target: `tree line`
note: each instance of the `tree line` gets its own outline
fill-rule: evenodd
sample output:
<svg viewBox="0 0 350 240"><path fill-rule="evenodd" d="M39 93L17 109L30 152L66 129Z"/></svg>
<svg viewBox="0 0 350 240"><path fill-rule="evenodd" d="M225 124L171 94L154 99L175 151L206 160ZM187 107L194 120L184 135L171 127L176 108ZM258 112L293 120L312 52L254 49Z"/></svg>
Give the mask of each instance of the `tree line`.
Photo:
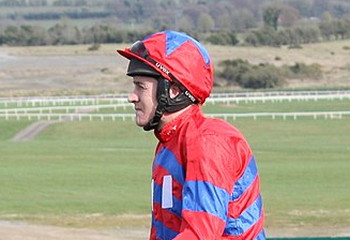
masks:
<svg viewBox="0 0 350 240"><path fill-rule="evenodd" d="M63 23L59 23L46 30L44 27L28 25L14 26L8 26L0 32L0 45L4 44L12 46L45 45L62 45L83 44L106 43L121 43L125 42L129 43L144 37L146 35L151 33L151 31L136 31L118 30L117 28L107 25L96 25L89 27L85 27L81 29L77 27Z"/></svg>
<svg viewBox="0 0 350 240"><path fill-rule="evenodd" d="M63 18L76 19L97 19L102 20L108 18L112 18L116 23L120 23L126 26L138 26L139 28L168 29L182 29L186 31L194 31L207 32L219 30L241 32L262 26L263 21L270 21L264 17L265 9L270 6L274 6L278 8L278 21L270 19L273 22L285 27L289 27L293 25L304 25L307 20L313 19L330 20L329 18L340 19L350 17L350 6L347 0L231 0L122 0L118 1L112 0L0 0L0 7L17 7L6 13L0 16L1 20L21 21L22 20L58 20ZM37 7L34 12L29 9ZM276 16L273 13L268 16Z"/></svg>
<svg viewBox="0 0 350 240"><path fill-rule="evenodd" d="M101 18L101 19L109 17L113 15L113 13L105 11L97 11L77 10L69 10L71 11L61 12L56 12L52 11L46 12L39 12L20 14L16 13L12 13L8 15L8 19L15 20L20 18L26 20L57 20L65 18L74 19L84 19L97 18Z"/></svg>
<svg viewBox="0 0 350 240"><path fill-rule="evenodd" d="M0 27L0 45L24 46L33 45L53 45L76 44L111 43L128 43L133 42L159 29L133 30L125 30L112 25L104 24L98 24L88 27L79 28L75 26L64 23L58 23L48 29L39 26L27 25ZM323 21L313 25L284 27L276 30L267 23L259 29L251 30L244 34L246 36L240 43L237 32L231 31L213 31L204 33L199 31L187 32L195 37L200 41L217 45L233 45L242 44L256 46L275 46L288 45L292 47L296 47L302 44L314 43L317 42L350 38L350 19L337 19L329 21Z"/></svg>
<svg viewBox="0 0 350 240"><path fill-rule="evenodd" d="M350 38L350 18L337 19L333 19L330 15L325 13L325 20L321 21L308 22L308 24L295 24L281 25L281 21L286 20L286 15L283 14L284 9L279 7L278 5L270 5L263 10L263 20L264 24L261 29L249 31L248 35L245 40L246 43L254 46L261 45L277 46L284 45L299 46L297 45L322 41L331 40L346 39Z"/></svg>
<svg viewBox="0 0 350 240"><path fill-rule="evenodd" d="M241 43L257 46L262 45L269 45L273 46L288 45L296 46L300 44L327 40L349 38L350 5L344 0L236 0L130 0L126 1L104 0L0 0L0 7L16 7L16 10L0 17L0 44L17 45L39 45L62 44L125 42L134 40L133 36L137 36L148 32L169 29L179 30L190 33L200 40L215 44L228 45L234 45L239 43L237 35L245 36ZM74 19L95 19L96 24L90 27L80 27L74 24ZM48 24L36 24L49 20L59 22L53 26L41 27ZM60 23L62 19L69 19L70 24ZM24 11L32 8L38 7L38 11ZM23 11L16 11L21 8Z"/></svg>
<svg viewBox="0 0 350 240"><path fill-rule="evenodd" d="M130 43L143 38L148 35L156 31L155 29L143 30L144 31L136 30L125 30L109 25L95 25L88 27L78 28L78 27L63 23L58 23L46 30L44 27L28 25L14 26L9 26L3 29L0 28L0 45L5 44L11 46L29 46L52 45L92 44L107 43ZM239 43L236 33L232 32L215 32L210 34L202 35L197 32L188 33L204 42L221 45L235 45Z"/></svg>
<svg viewBox="0 0 350 240"><path fill-rule="evenodd" d="M302 44L314 43L324 41L344 39L350 39L350 19L345 19L341 20L337 19L338 20L324 21L317 23L319 24L300 26L294 26L277 30L276 30L270 26L265 26L260 29L256 30L250 31L245 39L245 43L249 45L258 46L264 45L267 46L275 46L288 45L292 47L296 47Z"/></svg>
<svg viewBox="0 0 350 240"><path fill-rule="evenodd" d="M26 7L31 6L29 7L36 6L51 6L49 5L56 6L84 6L88 5L88 1L86 0L55 0L51 1L45 0L1 0L0 2L0 6L11 7Z"/></svg>

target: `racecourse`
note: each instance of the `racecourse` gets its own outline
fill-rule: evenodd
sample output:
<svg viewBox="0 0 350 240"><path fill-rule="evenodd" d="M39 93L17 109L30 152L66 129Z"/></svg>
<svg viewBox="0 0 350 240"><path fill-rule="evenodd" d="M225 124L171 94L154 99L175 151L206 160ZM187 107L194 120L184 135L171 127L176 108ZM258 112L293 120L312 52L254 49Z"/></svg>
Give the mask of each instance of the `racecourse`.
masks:
<svg viewBox="0 0 350 240"><path fill-rule="evenodd" d="M37 119L1 117L0 122L0 156L1 160L0 177L1 186L0 197L0 219L41 223L52 225L80 227L127 227L144 226L148 224L150 208L150 178L152 158L156 141L152 133L146 133L136 127L131 119L108 119L102 120L76 119L72 121L61 121L51 125L31 141L16 142L10 141L13 136ZM314 118L313 116L277 118L265 117L228 118L227 120L241 130L249 141L257 159L262 183L262 192L266 214L266 229L272 233L277 229L300 229L295 231L297 236L307 229L308 236L339 236L339 230L350 225L349 185L350 153L350 115ZM257 101L206 104L203 109L206 114L232 113L295 112L308 112L317 111L324 112L349 110L350 102L349 98L328 100ZM132 113L132 108L112 108L102 109L97 113ZM119 216L142 216L136 219L132 217L121 220ZM6 106L12 109L18 106ZM5 106L0 106L3 111Z"/></svg>

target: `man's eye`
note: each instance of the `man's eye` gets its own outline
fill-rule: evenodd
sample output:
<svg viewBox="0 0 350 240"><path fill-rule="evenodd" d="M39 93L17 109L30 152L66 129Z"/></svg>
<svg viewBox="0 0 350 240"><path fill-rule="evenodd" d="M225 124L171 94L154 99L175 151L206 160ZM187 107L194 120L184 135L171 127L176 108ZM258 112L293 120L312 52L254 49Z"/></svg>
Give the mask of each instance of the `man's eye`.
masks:
<svg viewBox="0 0 350 240"><path fill-rule="evenodd" d="M139 84L137 85L140 89L144 89L142 90L146 89L146 85L145 87L143 84Z"/></svg>

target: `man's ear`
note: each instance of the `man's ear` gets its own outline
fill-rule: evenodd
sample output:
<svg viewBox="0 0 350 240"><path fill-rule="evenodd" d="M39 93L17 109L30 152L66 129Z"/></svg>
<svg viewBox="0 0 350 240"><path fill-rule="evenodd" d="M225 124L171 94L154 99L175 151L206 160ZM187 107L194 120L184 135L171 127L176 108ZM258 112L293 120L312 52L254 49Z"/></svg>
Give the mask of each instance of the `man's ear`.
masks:
<svg viewBox="0 0 350 240"><path fill-rule="evenodd" d="M171 99L173 99L178 96L181 92L180 88L175 84L172 84L170 87L169 91L169 95Z"/></svg>

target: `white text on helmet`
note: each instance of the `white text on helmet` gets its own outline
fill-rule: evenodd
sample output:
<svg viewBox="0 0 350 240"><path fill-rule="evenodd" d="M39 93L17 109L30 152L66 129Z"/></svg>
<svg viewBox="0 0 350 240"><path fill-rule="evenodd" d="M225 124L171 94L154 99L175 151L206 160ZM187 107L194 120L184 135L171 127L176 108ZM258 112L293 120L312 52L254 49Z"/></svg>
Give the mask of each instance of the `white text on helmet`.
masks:
<svg viewBox="0 0 350 240"><path fill-rule="evenodd" d="M157 62L155 63L157 64L155 64L157 68L158 68L163 72L168 75L169 75L170 72L161 64Z"/></svg>
<svg viewBox="0 0 350 240"><path fill-rule="evenodd" d="M193 102L196 102L196 100L192 94L188 91L187 90L184 92L187 97Z"/></svg>

